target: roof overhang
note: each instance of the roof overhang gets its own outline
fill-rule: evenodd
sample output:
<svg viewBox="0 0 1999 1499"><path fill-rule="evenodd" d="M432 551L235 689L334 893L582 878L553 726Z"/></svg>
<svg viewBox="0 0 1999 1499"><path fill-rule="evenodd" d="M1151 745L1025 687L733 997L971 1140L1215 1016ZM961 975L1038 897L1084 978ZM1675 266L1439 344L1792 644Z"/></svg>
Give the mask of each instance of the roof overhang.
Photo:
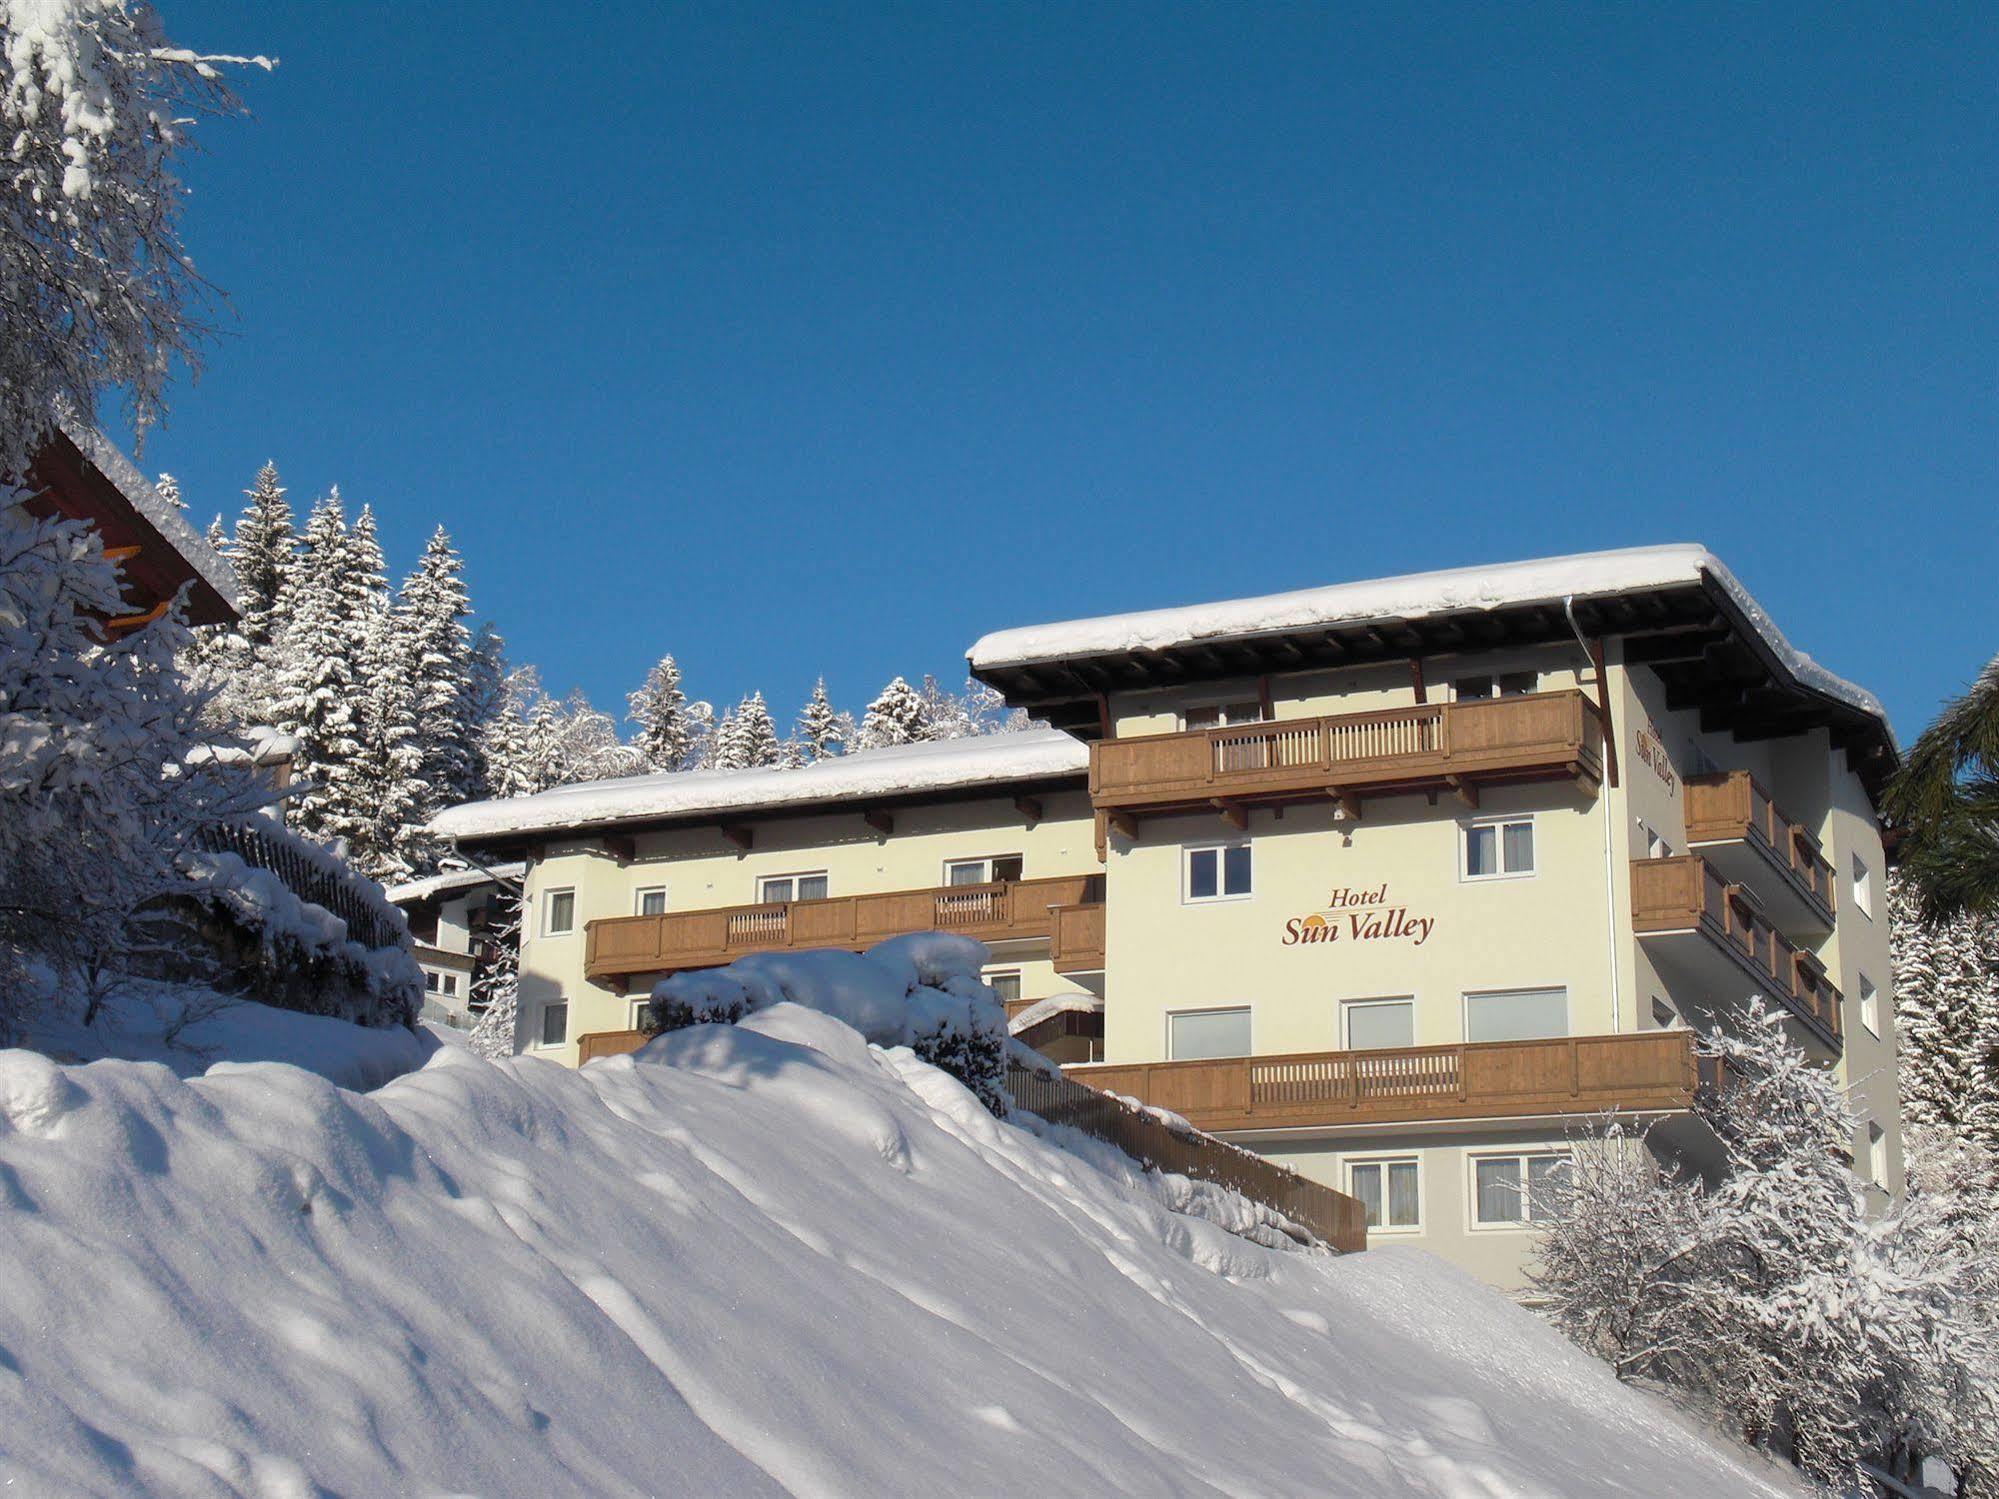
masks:
<svg viewBox="0 0 1999 1499"><path fill-rule="evenodd" d="M1448 655L1576 640L1575 635L1622 638L1626 663L1648 665L1664 680L1670 709L1698 709L1703 730L1759 740L1825 727L1877 798L1900 755L1878 702L1796 653L1726 568L1697 547L1648 549L1673 563L1638 581L1607 565L1599 585L1529 597L1500 597L1393 613L1356 612L1248 630L1175 631L1172 611L1107 619L1092 642L1092 623L986 637L968 657L972 674L1002 694L1008 703L1086 740L1101 736L1109 694L1303 671L1367 667ZM1065 632L1084 649L1061 651ZM1036 651L1037 636L1059 648Z"/></svg>

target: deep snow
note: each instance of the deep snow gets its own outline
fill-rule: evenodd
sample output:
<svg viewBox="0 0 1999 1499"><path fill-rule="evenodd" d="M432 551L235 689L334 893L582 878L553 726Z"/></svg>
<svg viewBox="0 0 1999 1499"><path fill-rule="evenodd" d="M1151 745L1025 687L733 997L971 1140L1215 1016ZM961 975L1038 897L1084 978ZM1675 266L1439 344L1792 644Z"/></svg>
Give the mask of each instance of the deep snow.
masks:
<svg viewBox="0 0 1999 1499"><path fill-rule="evenodd" d="M902 1050L880 1051L832 1018L783 1003L732 1027L698 1026L577 1072L531 1058L493 1064L455 1046L366 1096L288 1066L225 1064L189 1081L158 1065L112 1061L65 1069L29 1052L0 1052L0 1480L21 1492L304 1495L943 1494L1734 1496L1784 1492L1655 1399L1624 1387L1527 1313L1420 1252L1268 1249L1176 1212L1107 1151L1073 1154L989 1115L961 1085Z"/></svg>

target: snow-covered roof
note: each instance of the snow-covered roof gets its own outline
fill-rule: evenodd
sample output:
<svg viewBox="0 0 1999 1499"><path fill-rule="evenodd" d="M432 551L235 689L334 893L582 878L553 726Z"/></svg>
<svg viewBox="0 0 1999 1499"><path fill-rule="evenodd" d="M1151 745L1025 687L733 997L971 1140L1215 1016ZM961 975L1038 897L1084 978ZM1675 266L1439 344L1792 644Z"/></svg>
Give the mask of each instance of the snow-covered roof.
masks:
<svg viewBox="0 0 1999 1499"><path fill-rule="evenodd" d="M1046 1020L1063 1013L1101 1014L1104 1010L1104 1000L1080 991L1049 996L1026 1006L1008 1021L1009 1034L1018 1037Z"/></svg>
<svg viewBox="0 0 1999 1499"><path fill-rule="evenodd" d="M513 835L688 818L702 815L802 808L868 798L954 791L1084 775L1088 764L1088 747L1058 730L1032 730L871 750L825 759L799 769L762 768L650 774L564 786L530 796L476 802L447 809L431 820L430 830L446 838L469 842Z"/></svg>
<svg viewBox="0 0 1999 1499"><path fill-rule="evenodd" d="M1359 581L1268 595L1001 630L980 638L967 653L972 672L1285 634L1325 626L1562 602L1565 598L1598 599L1708 581L1720 587L1800 683L1887 722L1883 708L1873 694L1830 672L1791 645L1767 614L1718 557L1699 544L1675 544L1576 554Z"/></svg>
<svg viewBox="0 0 1999 1499"><path fill-rule="evenodd" d="M121 495L161 536L234 610L240 605L234 571L190 524L184 512L164 497L115 443L93 424L64 413L57 420L61 430L92 465L118 490Z"/></svg>
<svg viewBox="0 0 1999 1499"><path fill-rule="evenodd" d="M519 880L525 877L526 865L520 861L491 866L489 870L476 868L444 871L437 874L387 887L384 893L390 902L400 905L419 902L441 895L494 883L498 880Z"/></svg>

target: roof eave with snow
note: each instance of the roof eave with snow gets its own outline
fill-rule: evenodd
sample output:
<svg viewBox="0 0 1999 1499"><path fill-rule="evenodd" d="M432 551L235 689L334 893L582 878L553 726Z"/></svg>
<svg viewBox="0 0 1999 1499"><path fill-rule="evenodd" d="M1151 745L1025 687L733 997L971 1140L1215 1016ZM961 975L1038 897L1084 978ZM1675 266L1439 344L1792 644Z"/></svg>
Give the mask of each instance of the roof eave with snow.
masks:
<svg viewBox="0 0 1999 1499"><path fill-rule="evenodd" d="M767 768L653 774L565 786L531 796L483 801L446 809L430 822L431 831L454 842L509 847L535 838L704 822L732 822L1025 792L1029 788L1084 788L1088 748L1064 733L1041 730L896 747L831 758L800 769Z"/></svg>
<svg viewBox="0 0 1999 1499"><path fill-rule="evenodd" d="M1670 678L1676 661L1699 663L1696 702L1726 727L1750 734L1790 732L1821 723L1852 748L1872 784L1878 784L1899 754L1884 711L1872 693L1830 672L1795 647L1720 559L1696 543L1571 555L1370 580L1279 594L999 631L979 639L967 654L971 672L1018 706L1087 738L1097 734L1102 695L1206 679L1370 665L1456 652L1575 640L1574 632L1625 637L1629 660L1645 660Z"/></svg>

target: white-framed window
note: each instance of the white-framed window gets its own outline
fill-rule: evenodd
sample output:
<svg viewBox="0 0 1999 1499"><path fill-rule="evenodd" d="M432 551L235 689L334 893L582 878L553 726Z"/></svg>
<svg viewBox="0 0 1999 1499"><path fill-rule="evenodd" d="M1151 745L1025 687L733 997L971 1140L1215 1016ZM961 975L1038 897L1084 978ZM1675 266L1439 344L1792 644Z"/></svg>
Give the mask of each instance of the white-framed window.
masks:
<svg viewBox="0 0 1999 1499"><path fill-rule="evenodd" d="M1363 1204L1368 1228L1377 1232L1420 1232L1422 1226L1420 1161L1417 1156L1350 1159L1346 1164L1347 1193Z"/></svg>
<svg viewBox="0 0 1999 1499"><path fill-rule="evenodd" d="M542 932L543 936L558 936L572 933L575 928L576 904L576 892L572 886L545 891L543 910L544 915Z"/></svg>
<svg viewBox="0 0 1999 1499"><path fill-rule="evenodd" d="M1871 872L1867 864L1856 855L1851 860L1852 893L1855 906L1871 919L1874 913Z"/></svg>
<svg viewBox="0 0 1999 1499"><path fill-rule="evenodd" d="M1870 1120L1865 1124L1858 1158L1855 1163L1855 1172L1865 1181L1874 1184L1881 1184L1884 1172L1884 1150L1885 1132L1880 1125Z"/></svg>
<svg viewBox="0 0 1999 1499"><path fill-rule="evenodd" d="M1370 1050L1414 1046L1414 997L1345 1001L1340 1006L1341 1044L1345 1050Z"/></svg>
<svg viewBox="0 0 1999 1499"><path fill-rule="evenodd" d="M985 981L1003 1003L1018 1002L1022 993L1022 971L1016 968L987 970L984 976Z"/></svg>
<svg viewBox="0 0 1999 1499"><path fill-rule="evenodd" d="M1531 815L1477 820L1460 824L1461 878L1468 881L1527 877L1535 873L1536 861L1534 820Z"/></svg>
<svg viewBox="0 0 1999 1499"><path fill-rule="evenodd" d="M758 899L761 904L776 904L823 899L828 897L829 885L826 871L802 873L762 877L758 883Z"/></svg>
<svg viewBox="0 0 1999 1499"><path fill-rule="evenodd" d="M949 886L1019 881L1022 877L1023 863L1022 856L1015 854L964 859L947 860L944 867L944 883Z"/></svg>
<svg viewBox="0 0 1999 1499"><path fill-rule="evenodd" d="M1252 700L1186 706L1182 711L1181 717L1183 730L1192 731L1262 722L1264 717L1260 703Z"/></svg>
<svg viewBox="0 0 1999 1499"><path fill-rule="evenodd" d="M1673 849L1669 842L1647 823L1640 819L1638 826L1640 831L1640 840L1645 850L1645 857L1649 859L1669 858L1673 856Z"/></svg>
<svg viewBox="0 0 1999 1499"><path fill-rule="evenodd" d="M1169 1012L1167 1018L1168 1060L1191 1060L1246 1056L1250 1054L1251 1032L1251 1012L1249 1006L1208 1008Z"/></svg>
<svg viewBox="0 0 1999 1499"><path fill-rule="evenodd" d="M458 989L458 979L456 974L446 973L441 976L441 992L447 996L456 996Z"/></svg>
<svg viewBox="0 0 1999 1499"><path fill-rule="evenodd" d="M1464 1039L1469 1042L1531 1040L1569 1035L1567 991L1563 986L1543 988L1468 992L1463 995Z"/></svg>
<svg viewBox="0 0 1999 1499"><path fill-rule="evenodd" d="M1531 1152L1480 1154L1469 1157L1472 1221L1477 1228L1521 1228L1548 1221L1557 1210L1559 1189L1567 1177L1569 1156L1564 1152Z"/></svg>
<svg viewBox="0 0 1999 1499"><path fill-rule="evenodd" d="M1868 1032L1878 1039L1881 1033L1879 998L1877 988L1867 976L1863 974L1859 978L1858 1000L1860 1017Z"/></svg>
<svg viewBox="0 0 1999 1499"><path fill-rule="evenodd" d="M564 1002L552 1002L542 1006L540 1021L539 1046L558 1046L565 1043L567 1031L568 1004Z"/></svg>
<svg viewBox="0 0 1999 1499"><path fill-rule="evenodd" d="M1455 678L1452 684L1454 699L1464 701L1530 694L1538 690L1539 674L1535 670L1499 673L1482 673Z"/></svg>
<svg viewBox="0 0 1999 1499"><path fill-rule="evenodd" d="M661 886L639 888L636 892L634 910L637 916L654 916L663 915L666 910L666 888Z"/></svg>
<svg viewBox="0 0 1999 1499"><path fill-rule="evenodd" d="M438 992L440 987L440 975L435 971L427 970L425 974L426 990L433 993Z"/></svg>
<svg viewBox="0 0 1999 1499"><path fill-rule="evenodd" d="M636 1031L643 1028L643 1022L650 1004L649 998L642 997L631 1000L627 1029Z"/></svg>
<svg viewBox="0 0 1999 1499"><path fill-rule="evenodd" d="M1183 850L1183 902L1188 903L1241 899L1252 894L1252 855L1249 841L1190 846Z"/></svg>

